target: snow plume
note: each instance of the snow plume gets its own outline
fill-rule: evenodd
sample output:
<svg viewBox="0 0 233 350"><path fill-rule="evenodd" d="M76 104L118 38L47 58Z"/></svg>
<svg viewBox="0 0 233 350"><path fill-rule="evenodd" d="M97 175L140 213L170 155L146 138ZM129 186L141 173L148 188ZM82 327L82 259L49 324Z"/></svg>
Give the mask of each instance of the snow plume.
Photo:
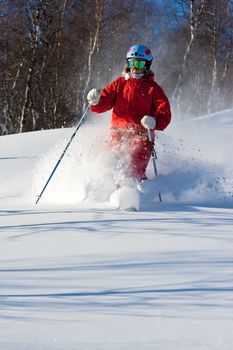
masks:
<svg viewBox="0 0 233 350"><path fill-rule="evenodd" d="M101 203L108 203L113 207L122 208L131 207L139 208L139 195L135 186L135 182L125 178L129 162L129 154L125 150L121 149L121 155L120 160L118 153L113 152L108 145L109 131L109 126L106 118L97 117L96 119L89 121L82 127L65 155L45 191L43 197L43 203L61 203L74 204L80 202L84 202L95 206ZM33 184L33 191L39 193L42 189L69 140L63 138L41 160L36 166ZM118 190L118 183L124 183L124 189Z"/></svg>
<svg viewBox="0 0 233 350"><path fill-rule="evenodd" d="M232 111L223 111L222 113L218 113L195 119L184 122L174 123L168 131L168 132L159 136L159 141L157 145L160 156L161 190L165 193L164 197L168 200L188 203L203 204L210 204L214 205L219 202L225 205L232 205L233 201L233 167L229 157L229 148L232 149L232 132L233 126Z"/></svg>
<svg viewBox="0 0 233 350"><path fill-rule="evenodd" d="M113 177L114 167L114 160L111 152L107 145L108 133L108 125L106 125L106 120L102 120L98 118L97 123L88 121L85 125L81 127L72 142L47 188L43 198L44 201L59 203L75 203L87 199L95 201L106 201L115 188ZM73 131L69 129L70 133L66 139L60 140L58 144L50 150L38 164L35 174L35 178L34 189L39 193L46 181L57 161L61 155ZM41 176L38 178L38 172Z"/></svg>
<svg viewBox="0 0 233 350"><path fill-rule="evenodd" d="M229 177L221 167L204 158L201 150L190 149L188 144L184 143L180 138L177 143L164 136L160 141L158 144L158 152L161 158L160 165L160 187L163 194L163 198L167 201L172 202L177 202L193 204L213 204L220 201L222 202L231 201L233 193L229 193L226 187L226 180Z"/></svg>
<svg viewBox="0 0 233 350"><path fill-rule="evenodd" d="M159 177L155 178L151 161L146 172L150 180L143 185L142 193L137 194L133 188L133 183L126 184L126 191L122 193L122 190L112 195L116 189L116 177L121 175L116 166L116 161L107 143L109 131L109 115L103 116L95 115L80 129L54 175L43 196L43 203L58 203L76 204L82 201L97 206L101 203L106 203L110 200L111 205L116 207L120 195L125 205L130 202L138 208L150 210L157 207L159 191L161 193L163 202L208 205L223 205L231 206L233 202L233 167L229 157L229 149L232 149L232 111L226 111L219 114L208 116L185 122L173 122L165 132L157 132L156 150L158 157L157 164ZM63 131L62 137L37 164L33 184L33 193L39 194L41 190L68 141L72 133L71 128ZM44 134L46 143L46 131Z"/></svg>

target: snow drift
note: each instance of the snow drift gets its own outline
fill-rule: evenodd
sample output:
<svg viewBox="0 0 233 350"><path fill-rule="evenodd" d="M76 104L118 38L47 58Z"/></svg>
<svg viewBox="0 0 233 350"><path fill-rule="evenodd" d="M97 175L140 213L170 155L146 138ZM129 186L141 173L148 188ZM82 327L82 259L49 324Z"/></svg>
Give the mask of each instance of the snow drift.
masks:
<svg viewBox="0 0 233 350"><path fill-rule="evenodd" d="M155 180L152 164L149 164L147 172L150 180L144 186L143 193L136 195L131 190L123 194L125 198L135 196L133 201L137 202L141 210L152 210L157 207L158 191L162 192L162 200L167 203L175 203L198 204L216 206L231 206L233 202L233 167L229 153L232 147L233 111L228 111L186 121L173 122L169 128L163 132L158 132L156 147L158 158L157 162L159 177ZM41 201L45 204L54 203L81 206L85 205L105 207L109 207L109 198L116 189L114 179L115 171L113 157L107 145L108 139L109 115L101 116L91 115L86 123L81 128L72 143L46 190ZM29 133L25 135L19 135L5 136L0 139L1 147L1 159L4 163L4 170L1 174L1 184L8 176L8 186L2 186L1 197L16 197L22 201L29 203L34 203L73 132L72 129L61 129ZM14 171L10 168L14 163ZM17 166L17 177L15 172Z"/></svg>
<svg viewBox="0 0 233 350"><path fill-rule="evenodd" d="M154 180L152 165L148 166L149 181L145 185L144 192L136 195L132 188L122 194L125 201L132 200L139 205L140 212L118 211L116 202L108 202L114 190L114 162L107 146L109 116L90 116L76 137L38 205L35 201L71 135L72 129L50 130L0 137L0 282L0 349L5 350L110 350L143 350L160 349L169 350L232 349L233 299L232 253L233 249L232 166L231 158L233 117L231 110L189 121L173 121L172 126L163 133L158 133L157 149L159 178ZM159 204L157 194L158 189L162 192L163 202Z"/></svg>

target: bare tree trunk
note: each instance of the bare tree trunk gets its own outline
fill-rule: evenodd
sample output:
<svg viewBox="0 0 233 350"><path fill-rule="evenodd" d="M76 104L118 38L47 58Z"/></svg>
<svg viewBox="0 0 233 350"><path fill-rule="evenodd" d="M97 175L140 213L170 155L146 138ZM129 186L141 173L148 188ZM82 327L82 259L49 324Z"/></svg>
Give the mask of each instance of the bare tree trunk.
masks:
<svg viewBox="0 0 233 350"><path fill-rule="evenodd" d="M27 17L30 24L29 23L29 28L30 52L30 59L26 82L25 87L21 112L19 119L19 124L18 131L19 133L23 132L24 126L26 122L27 114L27 112L29 109L30 100L29 102L30 95L30 90L32 87L32 81L36 60L36 48L38 44L39 40L39 26L38 21L39 17L37 13L35 17L33 15L33 10L32 6L28 0L27 0L26 9ZM38 12L39 10L38 8L35 8L35 11Z"/></svg>
<svg viewBox="0 0 233 350"><path fill-rule="evenodd" d="M86 106L86 98L87 92L91 78L92 70L92 64L93 56L98 46L99 35L100 31L100 26L102 18L102 14L104 2L104 0L96 0L96 4L95 17L94 29L90 32L89 43L89 52L87 62L87 74L82 96L83 104L83 111L85 110Z"/></svg>
<svg viewBox="0 0 233 350"><path fill-rule="evenodd" d="M207 106L207 112L210 113L216 110L219 102L219 97L220 93L219 86L220 81L223 81L224 77L228 69L228 63L230 59L232 42L232 37L230 34L230 28L229 24L231 20L230 5L230 0L224 0L220 5L218 1L214 0L212 2L212 10L207 13L210 15L210 20L207 24L208 29L210 33L211 43L210 43L212 59L212 70L211 83L208 101ZM225 29L225 27L229 29L228 36L225 41L225 48L224 67L221 79L219 76L220 66L217 59L220 45L221 36Z"/></svg>
<svg viewBox="0 0 233 350"><path fill-rule="evenodd" d="M211 113L211 112L216 109L212 106L214 105L218 102L217 95L218 95L217 90L217 31L215 21L215 17L213 20L213 26L211 32L211 52L213 61L212 70L211 84L210 89L209 96L207 104L207 113ZM216 17L216 13L212 16Z"/></svg>
<svg viewBox="0 0 233 350"><path fill-rule="evenodd" d="M230 66L231 57L233 45L233 38L230 34L232 31L233 22L232 15L232 11L231 6L233 7L231 3L233 2L230 0L227 1L226 13L227 21L226 25L227 31L229 34L227 40L227 44L225 57L224 68L221 79L221 81L224 81L227 76L228 71Z"/></svg>
<svg viewBox="0 0 233 350"><path fill-rule="evenodd" d="M61 62L61 44L63 32L64 24L64 17L67 6L68 0L64 0L62 8L60 17L59 26L56 36L56 53L57 57L56 58L55 77L54 95L53 104L53 127L56 127L57 115L58 106L59 100L59 69Z"/></svg>
<svg viewBox="0 0 233 350"><path fill-rule="evenodd" d="M6 77L1 79L2 82L4 86L4 95L2 105L2 115L0 119L1 119L1 133L3 134L9 130L12 134L14 131L14 127L12 121L13 109L13 105L14 97L16 93L16 89L17 81L19 77L24 61L23 57L18 67L12 83L12 86L6 86L11 83L8 84L8 80ZM4 75L5 75L7 68L7 53L5 49L4 55L5 67L4 71L5 71ZM3 94L3 89L1 89L1 94Z"/></svg>
<svg viewBox="0 0 233 350"><path fill-rule="evenodd" d="M195 12L194 6L195 0L189 0L190 14L190 25L189 23L190 31L190 37L184 55L183 60L180 71L175 88L173 92L172 98L171 100L174 107L176 107L177 112L181 111L180 110L180 101L182 90L182 86L184 82L186 70L187 65L191 50L193 45L195 41L197 30L199 26L201 23L201 18L204 12L206 4L208 0L201 0L198 8Z"/></svg>
<svg viewBox="0 0 233 350"><path fill-rule="evenodd" d="M26 106L28 102L29 92L29 88L32 75L32 70L31 66L28 70L27 79L26 81L24 94L23 99L21 114L20 113L19 121L18 132L21 133L23 132L24 125L26 116Z"/></svg>

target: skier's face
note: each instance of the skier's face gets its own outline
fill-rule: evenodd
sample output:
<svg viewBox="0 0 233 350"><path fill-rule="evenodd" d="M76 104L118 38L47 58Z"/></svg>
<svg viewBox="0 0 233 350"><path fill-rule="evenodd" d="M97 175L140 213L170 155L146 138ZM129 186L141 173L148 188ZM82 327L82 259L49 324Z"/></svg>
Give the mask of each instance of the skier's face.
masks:
<svg viewBox="0 0 233 350"><path fill-rule="evenodd" d="M140 74L144 73L144 69L139 69L141 70L134 68L133 68L130 70L132 74Z"/></svg>

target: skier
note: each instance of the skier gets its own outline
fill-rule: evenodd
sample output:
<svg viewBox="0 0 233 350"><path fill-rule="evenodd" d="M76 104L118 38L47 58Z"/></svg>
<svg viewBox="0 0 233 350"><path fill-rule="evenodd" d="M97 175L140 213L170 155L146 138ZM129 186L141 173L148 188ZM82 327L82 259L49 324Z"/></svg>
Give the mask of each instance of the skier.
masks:
<svg viewBox="0 0 233 350"><path fill-rule="evenodd" d="M138 182L142 182L147 179L146 170L151 154L151 145L148 139L148 129L162 131L167 127L171 120L171 114L169 102L161 87L154 81L154 74L150 69L153 58L152 54L149 48L143 45L135 45L129 48L126 57L126 65L124 69L123 75L107 85L102 91L95 88L89 91L87 95L87 99L91 105L91 112L101 113L105 112L113 108L112 115L111 128L109 144L116 153L119 162L126 178L133 178Z"/></svg>

